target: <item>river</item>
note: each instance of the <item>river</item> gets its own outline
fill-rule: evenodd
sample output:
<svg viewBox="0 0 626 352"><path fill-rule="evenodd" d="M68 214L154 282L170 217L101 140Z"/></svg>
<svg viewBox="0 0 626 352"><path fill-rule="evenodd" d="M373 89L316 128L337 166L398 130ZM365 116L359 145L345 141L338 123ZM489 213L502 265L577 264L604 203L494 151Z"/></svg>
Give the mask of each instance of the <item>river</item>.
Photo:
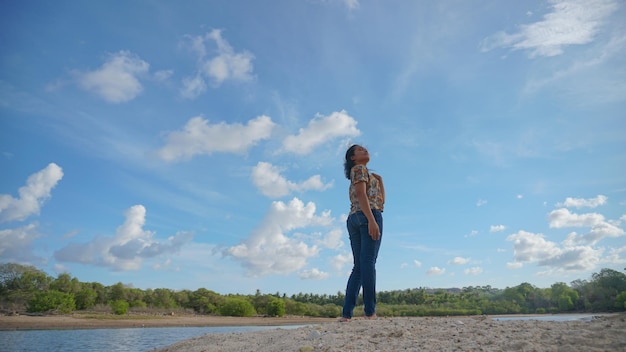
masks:
<svg viewBox="0 0 626 352"><path fill-rule="evenodd" d="M24 330L0 331L0 352L81 352L85 351L94 352L143 352L170 345L179 341L211 333L249 332L272 329L290 329L300 327L305 325L295 326L255 326L201 327L134 328L112 329L47 330Z"/></svg>

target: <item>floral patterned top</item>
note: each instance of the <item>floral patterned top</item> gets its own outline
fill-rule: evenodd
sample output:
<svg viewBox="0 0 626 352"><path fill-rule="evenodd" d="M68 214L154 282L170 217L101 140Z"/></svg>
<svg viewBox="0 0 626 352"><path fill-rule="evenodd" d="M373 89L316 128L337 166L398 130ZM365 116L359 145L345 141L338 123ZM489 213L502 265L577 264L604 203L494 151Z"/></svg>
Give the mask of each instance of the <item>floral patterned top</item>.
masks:
<svg viewBox="0 0 626 352"><path fill-rule="evenodd" d="M384 210L384 201L382 191L380 188L380 182L376 177L370 176L369 172L364 165L355 165L351 170L350 177L349 196L351 204L350 214L352 214L362 210L359 204L355 185L361 182L366 182L366 192L369 202L370 208L382 211Z"/></svg>

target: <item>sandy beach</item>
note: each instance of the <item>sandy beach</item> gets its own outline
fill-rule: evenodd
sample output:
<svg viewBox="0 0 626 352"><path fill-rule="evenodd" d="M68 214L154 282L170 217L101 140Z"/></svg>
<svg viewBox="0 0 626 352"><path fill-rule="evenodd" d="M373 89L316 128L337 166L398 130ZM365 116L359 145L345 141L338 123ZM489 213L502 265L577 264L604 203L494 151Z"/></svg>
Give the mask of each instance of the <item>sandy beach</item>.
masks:
<svg viewBox="0 0 626 352"><path fill-rule="evenodd" d="M278 329L266 331L244 333L210 334L177 343L168 347L154 350L154 352L195 352L208 351L233 352L256 351L262 352L287 351L305 352L310 351L466 351L586 351L626 351L626 314L604 315L589 321L569 321L563 322L524 320L497 321L485 316L463 317L386 318L373 321L361 319L354 320L348 323L332 322L291 329Z"/></svg>

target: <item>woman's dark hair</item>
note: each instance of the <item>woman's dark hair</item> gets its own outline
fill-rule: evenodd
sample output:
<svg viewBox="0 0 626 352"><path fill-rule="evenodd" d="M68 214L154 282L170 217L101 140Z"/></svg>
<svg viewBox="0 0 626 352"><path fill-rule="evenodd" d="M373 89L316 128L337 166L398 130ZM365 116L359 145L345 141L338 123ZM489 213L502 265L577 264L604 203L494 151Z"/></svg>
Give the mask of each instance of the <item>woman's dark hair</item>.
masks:
<svg viewBox="0 0 626 352"><path fill-rule="evenodd" d="M355 149L360 146L355 144L356 145L353 145L346 151L344 165L344 173L346 178L350 180L350 175L352 167L356 164L355 163L353 159L352 161L352 156L354 156L355 150Z"/></svg>

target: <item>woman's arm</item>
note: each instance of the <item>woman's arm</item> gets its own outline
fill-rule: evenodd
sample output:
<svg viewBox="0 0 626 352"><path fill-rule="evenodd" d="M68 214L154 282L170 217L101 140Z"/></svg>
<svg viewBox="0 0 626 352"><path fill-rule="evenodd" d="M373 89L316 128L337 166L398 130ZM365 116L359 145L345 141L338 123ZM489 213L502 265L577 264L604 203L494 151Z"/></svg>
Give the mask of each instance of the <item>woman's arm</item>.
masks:
<svg viewBox="0 0 626 352"><path fill-rule="evenodd" d="M366 192L366 182L365 181L354 184L358 200L361 210L366 217L368 221L368 232L371 238L376 241L380 239L380 230L378 225L376 222L372 212Z"/></svg>

